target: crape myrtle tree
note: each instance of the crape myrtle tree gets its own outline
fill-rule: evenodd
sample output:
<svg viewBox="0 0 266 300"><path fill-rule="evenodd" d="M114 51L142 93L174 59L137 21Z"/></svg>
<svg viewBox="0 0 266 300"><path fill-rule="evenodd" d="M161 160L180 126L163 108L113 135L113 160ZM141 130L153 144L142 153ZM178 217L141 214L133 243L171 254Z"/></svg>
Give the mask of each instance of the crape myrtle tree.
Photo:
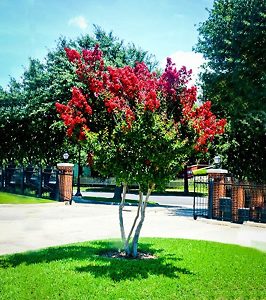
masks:
<svg viewBox="0 0 266 300"><path fill-rule="evenodd" d="M169 58L164 73L160 76L150 71L144 63L138 63L134 66L114 67L105 65L104 58L97 44L93 50L84 50L80 52L67 48L65 49L68 59L76 68L76 73L80 81L84 84L82 88L73 87L71 99L66 106L57 102L56 107L67 128L67 134L88 145L89 149L93 151L93 162L100 173L104 175L112 173L123 185L123 194L119 209L119 218L122 241L126 255L136 257L139 237L145 216L145 211L149 197L155 186L164 187L167 182L176 175L191 154L196 151L206 151L209 144L216 135L223 133L226 119L217 120L215 116L211 111L211 103L207 102L200 106L196 104L196 87L187 88L191 73L184 67L178 71ZM125 229L123 215L123 210L125 203L127 184L137 183L139 187L139 197L137 213L128 234Z"/></svg>
<svg viewBox="0 0 266 300"><path fill-rule="evenodd" d="M219 139L220 152L224 159L223 163L227 168L241 179L247 179L265 183L266 177L266 162L265 158L266 146L266 58L266 0L215 0L212 8L209 12L209 18L199 26L199 39L195 51L202 53L206 60L201 77L201 81L203 93L203 100L212 99L214 113L220 117L226 117L228 121L227 133Z"/></svg>

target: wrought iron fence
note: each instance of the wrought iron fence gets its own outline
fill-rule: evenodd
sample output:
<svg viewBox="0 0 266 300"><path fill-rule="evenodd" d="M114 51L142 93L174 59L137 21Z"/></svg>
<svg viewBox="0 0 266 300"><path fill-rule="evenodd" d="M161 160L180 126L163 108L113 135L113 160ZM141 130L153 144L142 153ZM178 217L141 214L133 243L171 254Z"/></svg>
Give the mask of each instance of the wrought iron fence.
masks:
<svg viewBox="0 0 266 300"><path fill-rule="evenodd" d="M32 167L31 166L25 167L8 166L0 169L0 190L15 193L27 195L33 195L39 197L46 197L57 200L59 199L58 173L57 169L50 168Z"/></svg>
<svg viewBox="0 0 266 300"><path fill-rule="evenodd" d="M208 192L210 183L208 179L208 176L195 176L194 179L194 194L193 211L193 215L196 220L198 216L212 218L209 214L209 207L211 207L209 204L209 197Z"/></svg>
<svg viewBox="0 0 266 300"><path fill-rule="evenodd" d="M250 221L266 223L266 184L257 184L245 182L240 182L231 176L226 175L213 177L207 176L195 176L194 183L194 201L193 214L195 219L199 216L238 223L242 223L245 221Z"/></svg>

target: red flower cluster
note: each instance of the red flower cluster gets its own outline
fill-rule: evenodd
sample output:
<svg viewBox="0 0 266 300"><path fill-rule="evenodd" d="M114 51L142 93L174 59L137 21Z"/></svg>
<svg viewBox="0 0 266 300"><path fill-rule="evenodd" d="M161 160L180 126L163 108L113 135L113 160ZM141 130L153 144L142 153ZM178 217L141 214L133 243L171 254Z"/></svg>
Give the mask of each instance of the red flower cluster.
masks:
<svg viewBox="0 0 266 300"><path fill-rule="evenodd" d="M149 110L153 112L154 111L160 107L160 102L157 98L157 95L155 91L153 90L152 89L149 93L148 91L145 101L144 105L145 104L144 108L145 110Z"/></svg>
<svg viewBox="0 0 266 300"><path fill-rule="evenodd" d="M116 96L115 97L108 99L108 97L105 101L105 105L107 109L107 112L110 113L118 111L122 111L125 107L126 103L125 98L124 100L121 96L120 98Z"/></svg>
<svg viewBox="0 0 266 300"><path fill-rule="evenodd" d="M192 124L192 128L193 128L196 134L195 146L195 150L207 152L207 144L213 140L215 136L224 133L224 129L226 124L226 120L224 119L217 120L216 116L211 112L211 103L212 102L208 101L199 106L194 107L193 103L195 103L196 90L194 86L193 88L186 90L182 96L181 101L183 105L183 120L188 124Z"/></svg>
<svg viewBox="0 0 266 300"><path fill-rule="evenodd" d="M97 97L103 101L108 113L120 114L124 115L126 121L129 128L135 119L135 106L142 103L144 110L154 111L160 107L160 101L157 95L158 89L158 80L155 73L150 73L147 67L144 63L139 63L133 68L129 66L126 66L122 68L115 68L109 67L105 69L102 54L97 44L93 50L82 50L81 56L76 50L65 49L67 55L70 61L76 65L76 72L80 80L85 83L89 90L88 100Z"/></svg>
<svg viewBox="0 0 266 300"><path fill-rule="evenodd" d="M89 115L92 115L92 109L79 89L73 86L72 93L72 97L70 101L69 101L67 105L59 104L61 103L56 103L56 108L65 124L67 127L67 135L71 137L71 136L75 135L79 140L85 140L85 132L89 130L88 126L86 125Z"/></svg>
<svg viewBox="0 0 266 300"><path fill-rule="evenodd" d="M207 102L200 106L196 106L197 95L197 91L196 87L187 88L186 86L190 79L192 71L182 67L179 71L168 57L167 64L164 73L159 78L155 73L151 73L144 63L138 63L134 68L127 66L121 68L105 67L101 52L97 44L93 50L84 50L80 53L75 50L65 49L69 61L75 64L77 76L88 88L88 93L85 97L80 90L74 87L72 91L72 98L67 105L56 104L57 109L68 128L67 132L70 136L77 132L80 139L84 139L84 131L89 130L87 125L95 103L102 103L109 114L116 114L123 118L127 124L127 129L131 128L133 122L136 118L137 109L142 108L146 111L154 112L160 108L162 104L171 112L173 108L177 107L178 117L174 121L195 131L195 149L205 151L207 143L213 139L215 135L223 133L226 122L225 119L217 120L215 115L211 111L211 103ZM92 107L88 104L91 103Z"/></svg>
<svg viewBox="0 0 266 300"><path fill-rule="evenodd" d="M177 70L174 63L173 64L171 58L168 57L166 66L165 70L160 79L159 83L165 97L173 101L177 101L179 97L179 94L189 81L191 78L192 70L187 71L186 67L184 65L181 69L177 71Z"/></svg>
<svg viewBox="0 0 266 300"><path fill-rule="evenodd" d="M72 62L74 62L78 61L79 62L81 58L80 53L75 50L73 50L68 48L63 49L65 50L67 56L69 61Z"/></svg>
<svg viewBox="0 0 266 300"><path fill-rule="evenodd" d="M149 110L153 112L156 108L157 110L160 106L160 102L157 93L158 81L155 74L151 74L144 63L139 63L133 68L128 66L121 68L108 68L109 77L107 81L107 88L110 93L113 97L112 97L105 102L109 110L109 112L117 110L118 111L127 111L131 110L131 116L137 104L143 104L145 110ZM111 106L114 109L110 109ZM129 122L128 125L132 125Z"/></svg>
<svg viewBox="0 0 266 300"><path fill-rule="evenodd" d="M74 63L76 66L76 73L80 81L84 82L88 87L92 95L100 93L104 90L104 84L106 81L106 77L104 73L104 62L102 58L102 53L97 44L93 50L83 50L81 54L78 51L69 49L70 48L65 48L66 54L70 62Z"/></svg>
<svg viewBox="0 0 266 300"><path fill-rule="evenodd" d="M184 117L184 118L189 117L189 118L192 117L193 113L193 111L192 110L197 100L197 88L194 86L190 87L192 88L183 88L179 98L182 106L182 113Z"/></svg>
<svg viewBox="0 0 266 300"><path fill-rule="evenodd" d="M168 106L173 107L173 102L180 110L180 114L178 121L183 126L191 128L195 133L195 143L194 148L198 151L207 151L207 144L214 139L215 135L222 134L226 123L226 119L217 120L215 115L211 111L211 102L209 101L200 106L196 105L197 97L197 88L194 86L187 88L186 86L191 78L191 70L187 71L185 67L182 67L178 72L176 69L170 58L168 58L166 68L160 79L160 87Z"/></svg>
<svg viewBox="0 0 266 300"><path fill-rule="evenodd" d="M207 143L212 141L216 135L218 135L224 133L224 129L226 124L226 119L223 119L217 120L216 116L211 112L211 103L212 102L208 101L203 104L195 109L193 112L191 119L193 125L192 125L198 135L198 137L196 141L195 149L199 151L207 151L207 146L206 148Z"/></svg>
<svg viewBox="0 0 266 300"><path fill-rule="evenodd" d="M99 46L97 43L92 51L91 50L83 49L82 52L82 57L85 63L91 65L97 65L97 62L101 62L101 67L103 70L102 52L99 48Z"/></svg>

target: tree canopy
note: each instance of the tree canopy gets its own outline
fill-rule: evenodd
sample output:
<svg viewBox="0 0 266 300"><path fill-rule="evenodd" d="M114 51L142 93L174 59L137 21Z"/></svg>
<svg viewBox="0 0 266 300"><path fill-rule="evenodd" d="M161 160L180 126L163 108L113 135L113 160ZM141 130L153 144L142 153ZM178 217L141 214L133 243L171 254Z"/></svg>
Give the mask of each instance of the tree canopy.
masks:
<svg viewBox="0 0 266 300"><path fill-rule="evenodd" d="M265 155L266 145L265 135L266 113L266 59L265 55L266 47L266 2L259 0L215 0L213 7L209 12L209 18L199 26L199 39L195 51L203 53L206 60L201 77L203 96L203 100L212 99L214 112L219 116L227 118L229 124L227 134L222 138L220 147L226 167L241 178L245 178L257 181L265 181L266 177Z"/></svg>

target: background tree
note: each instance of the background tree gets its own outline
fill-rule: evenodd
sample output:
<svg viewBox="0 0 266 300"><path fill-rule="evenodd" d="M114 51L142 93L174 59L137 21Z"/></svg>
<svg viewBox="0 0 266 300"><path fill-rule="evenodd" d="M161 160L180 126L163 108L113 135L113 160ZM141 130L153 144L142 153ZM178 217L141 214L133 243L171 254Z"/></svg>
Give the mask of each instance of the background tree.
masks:
<svg viewBox="0 0 266 300"><path fill-rule="evenodd" d="M23 115L24 117L25 98L22 92L22 88L21 84L17 82L14 78L10 78L9 89L10 90L6 91L0 88L0 133L1 141L0 154L1 164L7 164L15 161L19 157L21 156L21 152L23 148L20 142L21 137L20 137Z"/></svg>
<svg viewBox="0 0 266 300"><path fill-rule="evenodd" d="M128 66L117 68L105 65L102 52L97 44L93 50L83 49L81 53L75 50L67 48L65 50L68 58L76 67L76 73L80 81L84 84L81 88L73 87L71 99L67 105L56 103L57 109L67 128L67 135L88 143L89 149L93 149L94 160L98 170L104 175L113 174L117 180L123 183L123 195L119 210L120 229L125 251L127 255L137 256L137 248L140 231L144 221L147 202L152 191L156 187L165 187L166 183L176 175L186 162L187 158L196 151L206 151L209 144L217 134L223 133L226 121L222 119L218 121L210 109L212 105L209 101L200 106L196 105L197 95L196 87L187 88L191 73L184 66L178 72L169 58L164 73L160 76L154 72L150 72L147 66L143 63L137 63L134 67ZM125 234L123 215L127 184L137 183L139 187L139 201L137 213L128 235ZM145 192L146 198L142 197Z"/></svg>
<svg viewBox="0 0 266 300"><path fill-rule="evenodd" d="M257 181L266 181L265 153L266 147L265 133L266 115L266 58L265 54L266 48L266 2L259 0L215 0L213 7L209 12L209 18L199 26L199 39L195 50L203 54L206 60L201 77L203 96L203 100L212 99L213 109L218 116L227 118L228 122L227 134L220 138L220 151L223 156L225 166L241 179L245 178Z"/></svg>
<svg viewBox="0 0 266 300"><path fill-rule="evenodd" d="M114 66L134 65L136 61L145 61L150 68L156 68L157 62L154 57L143 50L138 48L133 44L126 44L118 38L111 32L107 33L98 26L94 26L94 35L86 34L74 40L68 40L65 38L60 38L57 42L55 49L49 51L47 55L42 62L34 58L30 58L29 65L22 76L21 84L12 78L9 87L6 91L0 89L0 109L2 113L0 117L1 144L0 149L0 154L3 162L6 163L13 159L19 163L48 164L54 165L57 161L62 159L62 154L67 150L71 154L70 159L74 161L77 160L78 153L77 148L73 141L69 141L66 137L64 125L59 121L55 106L55 102L66 103L67 99L71 99L71 90L72 86L82 87L83 84L78 80L72 65L68 60L65 54L64 47L71 47L80 50L84 48L88 49L92 49L96 43L100 44L103 48L106 55L106 64Z"/></svg>

